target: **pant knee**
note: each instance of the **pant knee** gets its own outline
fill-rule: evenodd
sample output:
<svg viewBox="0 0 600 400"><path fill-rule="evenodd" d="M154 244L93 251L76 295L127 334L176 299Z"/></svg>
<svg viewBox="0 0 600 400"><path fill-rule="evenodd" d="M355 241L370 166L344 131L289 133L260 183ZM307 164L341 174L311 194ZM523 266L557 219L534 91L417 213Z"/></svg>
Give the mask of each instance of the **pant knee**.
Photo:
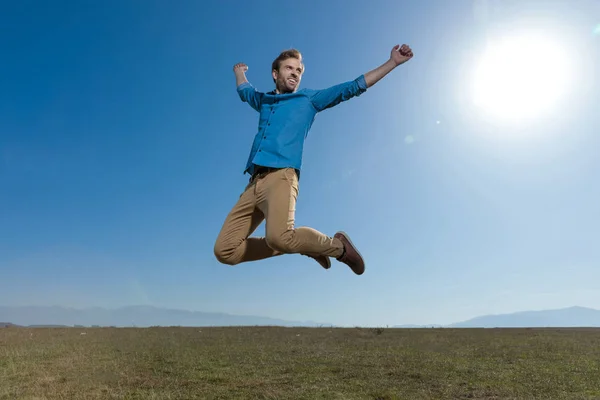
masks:
<svg viewBox="0 0 600 400"><path fill-rule="evenodd" d="M292 243L292 237L291 233L287 232L283 234L267 236L265 239L268 246L272 249L280 253L287 254L293 253L294 249Z"/></svg>
<svg viewBox="0 0 600 400"><path fill-rule="evenodd" d="M227 265L235 265L239 263L239 259L237 261L235 249L221 242L216 242L213 251L216 258L220 263Z"/></svg>

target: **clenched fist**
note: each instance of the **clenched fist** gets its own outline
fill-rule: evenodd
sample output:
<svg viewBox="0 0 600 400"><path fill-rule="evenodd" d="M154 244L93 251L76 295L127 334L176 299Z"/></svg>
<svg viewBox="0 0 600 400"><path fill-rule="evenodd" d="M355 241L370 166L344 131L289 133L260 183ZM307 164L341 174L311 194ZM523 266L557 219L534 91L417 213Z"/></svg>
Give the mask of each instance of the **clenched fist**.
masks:
<svg viewBox="0 0 600 400"><path fill-rule="evenodd" d="M400 65L411 59L413 55L412 49L408 45L404 44L402 46L398 45L394 46L392 50L390 55L390 59L396 64L394 65Z"/></svg>
<svg viewBox="0 0 600 400"><path fill-rule="evenodd" d="M248 69L248 67L246 64L242 63L238 63L234 65L233 70L236 73L241 72L245 73Z"/></svg>

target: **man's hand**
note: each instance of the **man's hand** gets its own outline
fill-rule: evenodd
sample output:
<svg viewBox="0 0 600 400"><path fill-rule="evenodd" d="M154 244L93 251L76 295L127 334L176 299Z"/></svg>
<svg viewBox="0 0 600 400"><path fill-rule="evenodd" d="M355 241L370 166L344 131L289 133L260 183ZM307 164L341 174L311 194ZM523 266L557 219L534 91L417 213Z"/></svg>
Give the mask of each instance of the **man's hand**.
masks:
<svg viewBox="0 0 600 400"><path fill-rule="evenodd" d="M244 73L248 70L248 66L246 64L242 63L238 63L234 65L233 69L236 74L239 72Z"/></svg>
<svg viewBox="0 0 600 400"><path fill-rule="evenodd" d="M370 71L365 74L365 79L367 87L371 87L399 65L400 65L411 59L413 55L412 51L409 46L404 44L403 46L397 45L393 47L389 59L382 65Z"/></svg>
<svg viewBox="0 0 600 400"><path fill-rule="evenodd" d="M413 54L411 49L408 45L404 44L402 46L398 45L394 46L391 52L390 58L396 66L400 65L406 62L412 58Z"/></svg>
<svg viewBox="0 0 600 400"><path fill-rule="evenodd" d="M236 79L236 86L238 86L248 81L247 80L245 74L245 73L248 69L247 65L243 63L238 63L234 65L233 69Z"/></svg>

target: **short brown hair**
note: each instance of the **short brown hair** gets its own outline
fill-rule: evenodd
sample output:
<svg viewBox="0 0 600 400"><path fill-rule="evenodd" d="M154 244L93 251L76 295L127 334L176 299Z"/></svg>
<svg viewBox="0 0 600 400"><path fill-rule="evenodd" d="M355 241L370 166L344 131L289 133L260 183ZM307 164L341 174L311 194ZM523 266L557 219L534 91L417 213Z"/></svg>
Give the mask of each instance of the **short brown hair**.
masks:
<svg viewBox="0 0 600 400"><path fill-rule="evenodd" d="M279 71L280 66L281 62L289 58L295 58L299 60L301 62L302 66L302 70L304 73L304 66L302 62L302 56L299 50L292 48L293 49L288 49L281 52L277 58L273 61L272 66L272 71L275 70ZM274 81L275 83L275 78Z"/></svg>

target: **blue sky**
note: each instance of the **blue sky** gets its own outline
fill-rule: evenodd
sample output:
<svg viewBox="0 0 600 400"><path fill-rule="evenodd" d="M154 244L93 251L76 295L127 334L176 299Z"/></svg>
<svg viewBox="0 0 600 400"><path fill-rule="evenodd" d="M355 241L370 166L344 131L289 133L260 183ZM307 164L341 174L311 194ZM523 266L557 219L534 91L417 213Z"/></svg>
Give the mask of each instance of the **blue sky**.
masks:
<svg viewBox="0 0 600 400"><path fill-rule="evenodd" d="M403 5L390 1L319 1L298 2L197 2L193 1L17 2L3 5L0 14L0 270L0 305L118 306L136 304L324 322L350 326L456 322L483 314L581 305L600 309L600 220L598 79L600 6L595 1L559 2L535 1L426 1ZM294 47L302 51L306 68L301 87L320 88L353 79L386 61L393 45L406 42L416 55L362 95L318 115L305 147L297 221L332 235L339 229L348 232L365 257L368 271L359 277L337 261L328 272L306 257L293 255L232 267L219 264L211 252L221 224L249 178L241 174L256 130L258 114L237 97L232 66L239 61L249 65L248 78L260 91L272 90L270 64L281 50ZM508 115L490 118L473 107L470 96L474 63L490 40L534 28L560 41L539 70L568 59L570 84L551 109L516 124Z"/></svg>

